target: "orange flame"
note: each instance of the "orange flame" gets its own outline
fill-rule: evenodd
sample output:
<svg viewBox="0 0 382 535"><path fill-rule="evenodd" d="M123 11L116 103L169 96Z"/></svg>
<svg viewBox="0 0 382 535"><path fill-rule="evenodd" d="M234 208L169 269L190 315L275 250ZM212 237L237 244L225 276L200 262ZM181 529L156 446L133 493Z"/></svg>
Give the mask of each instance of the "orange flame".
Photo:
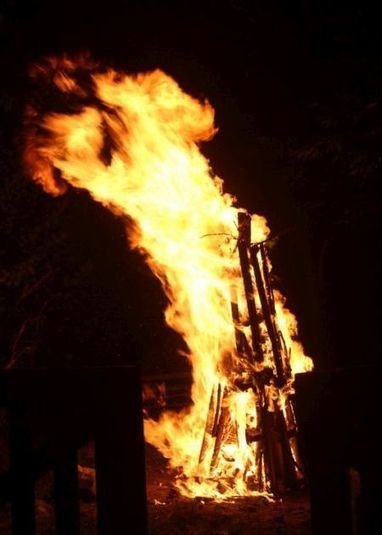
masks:
<svg viewBox="0 0 382 535"><path fill-rule="evenodd" d="M65 94L89 98L72 114L52 113L39 117L33 110L29 110L30 133L24 157L34 179L53 195L63 193L68 185L88 190L93 198L117 214L128 214L136 223L136 229L128 234L129 245L143 253L151 269L161 281L169 301L165 315L168 325L182 335L187 344L193 372L192 405L180 413L164 412L159 422L148 420L145 425L146 440L157 447L173 466L181 469L183 476L177 483L181 491L188 496L202 495L215 497L251 494L243 474L256 473L255 446L247 443L245 429L249 418L255 427L255 400L252 392L232 392L228 398L230 417L237 422L237 444L225 444L223 453L212 474L208 469L208 460L199 464L199 457L212 389L218 384L227 384L226 361L236 357L235 339L231 313L232 294L244 306L245 300L236 245L238 212L243 210L234 206L235 199L223 191L223 181L213 173L208 161L199 150L199 143L210 139L215 133L213 107L207 102L202 103L183 92L173 79L161 71L128 75L110 69L105 71L83 59L77 63L65 58L61 60L51 59L33 71L32 76L46 78ZM283 295L276 293L276 314L285 340L291 351L292 372L312 369L312 360L305 356L301 344L296 340L297 330L296 318L285 308ZM252 240L263 241L270 232L264 217L252 215ZM108 161L102 156L106 136L111 147ZM79 82L78 72L82 69L89 75L86 84Z"/></svg>

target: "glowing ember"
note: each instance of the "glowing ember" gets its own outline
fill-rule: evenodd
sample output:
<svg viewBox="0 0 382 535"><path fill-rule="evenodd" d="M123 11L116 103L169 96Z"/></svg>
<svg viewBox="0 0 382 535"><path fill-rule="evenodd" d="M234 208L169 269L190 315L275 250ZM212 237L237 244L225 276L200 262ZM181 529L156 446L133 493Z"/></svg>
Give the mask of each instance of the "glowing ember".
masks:
<svg viewBox="0 0 382 535"><path fill-rule="evenodd" d="M128 233L129 246L140 250L152 270L161 281L170 303L165 313L167 324L182 335L187 344L193 372L192 406L179 413L164 412L159 421L146 420L145 431L147 441L157 447L181 473L176 485L187 496L229 497L267 491L269 487L259 451L259 441L251 440L259 425L259 394L251 385L237 387L237 377L266 369L275 370L275 363L269 341L260 341L264 358L243 366L235 337L233 314L236 309L236 339L239 332L252 346L252 338L237 244L239 236L238 215L246 211L235 206L235 198L223 192L221 179L212 173L209 163L201 153L198 144L214 136L214 110L208 102L201 103L183 92L174 80L159 70L133 76L111 70L104 70L84 60L73 62L65 58L47 60L45 64L34 68L31 75L53 84L76 103L75 113L39 114L36 110L28 109L29 132L25 158L34 179L53 195L64 193L67 184L88 190L93 198L117 214L127 214L136 222L136 230ZM313 368L296 338L297 328L295 317L285 308L283 295L275 291L275 318L290 355L292 374ZM269 409L285 414L288 409L284 393L291 386L290 377L282 390L269 380L263 390ZM251 216L251 241L257 243L267 239L269 230L263 217ZM219 439L213 429L217 413L222 423ZM264 257L255 252L260 268L264 271ZM265 319L260 317L260 335L266 331ZM257 290L254 297L255 308L261 307Z"/></svg>

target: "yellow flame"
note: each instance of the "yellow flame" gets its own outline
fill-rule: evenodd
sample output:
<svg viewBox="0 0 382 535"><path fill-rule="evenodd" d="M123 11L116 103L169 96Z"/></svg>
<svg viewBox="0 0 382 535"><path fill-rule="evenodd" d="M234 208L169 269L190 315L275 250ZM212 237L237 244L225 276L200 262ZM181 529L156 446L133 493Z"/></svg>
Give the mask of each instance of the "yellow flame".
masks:
<svg viewBox="0 0 382 535"><path fill-rule="evenodd" d="M146 439L160 450L182 473L178 486L185 495L229 496L249 494L243 473L256 473L254 458L255 446L247 443L245 431L248 415L255 402L250 392L232 392L228 398L230 417L237 422L237 443L225 445L213 478L207 469L208 462L198 462L212 388L217 382L226 383L225 371L227 355L233 357L236 353L234 332L231 313L231 297L234 290L240 305L245 302L236 245L238 212L243 210L234 206L235 199L223 191L223 181L213 174L209 163L199 150L199 142L209 140L215 133L213 107L207 102L202 103L183 92L176 82L160 70L133 76L110 70L103 72L94 65L78 64L65 58L61 62L55 59L33 72L34 77L50 75L50 80L65 94L86 95L87 91L75 80L76 67L87 68L91 76L94 104L87 103L75 114L51 113L36 119L37 115L30 110L31 121L38 122L44 134L31 133L26 151L26 162L32 169L33 177L51 194L61 194L65 189L65 183L88 190L93 198L117 214L127 214L136 222L136 229L128 234L129 245L143 252L151 269L161 281L169 300L165 315L168 325L182 335L187 344L193 372L192 406L179 413L164 412L159 422L148 420L145 426ZM304 355L301 344L296 341L297 325L294 316L284 307L284 298L277 292L277 314L286 343L292 349L291 364L294 372L311 369L311 360ZM266 220L257 214L252 219L252 240L259 241L266 239L269 233ZM106 134L112 140L111 156L107 162L101 156ZM57 180L57 169L62 177Z"/></svg>

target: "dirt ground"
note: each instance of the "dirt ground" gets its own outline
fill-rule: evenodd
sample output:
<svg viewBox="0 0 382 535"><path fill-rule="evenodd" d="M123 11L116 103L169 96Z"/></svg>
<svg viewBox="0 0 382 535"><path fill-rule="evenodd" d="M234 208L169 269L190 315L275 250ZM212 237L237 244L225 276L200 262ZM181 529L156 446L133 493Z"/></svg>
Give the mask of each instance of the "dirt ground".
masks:
<svg viewBox="0 0 382 535"><path fill-rule="evenodd" d="M171 478L162 457L152 447L147 447L147 486L150 527L152 535L285 535L310 535L310 516L308 494L306 490L287 495L282 501L269 502L266 498L241 498L234 500L217 503L213 501L204 499L189 499L181 497L174 491L171 482Z"/></svg>
<svg viewBox="0 0 382 535"><path fill-rule="evenodd" d="M290 494L281 501L270 502L263 498L243 498L218 503L204 499L187 499L179 496L172 486L172 477L162 456L151 447L147 447L147 488L150 531L151 535L278 535L310 535L309 519L310 521L308 496L306 490ZM86 452L82 452L80 473L81 503L81 535L96 535L96 515L94 474L91 447ZM36 495L37 525L37 535L54 535L54 513L52 495L52 478L50 474L38 483ZM0 511L0 535L10 535L10 523L9 506Z"/></svg>

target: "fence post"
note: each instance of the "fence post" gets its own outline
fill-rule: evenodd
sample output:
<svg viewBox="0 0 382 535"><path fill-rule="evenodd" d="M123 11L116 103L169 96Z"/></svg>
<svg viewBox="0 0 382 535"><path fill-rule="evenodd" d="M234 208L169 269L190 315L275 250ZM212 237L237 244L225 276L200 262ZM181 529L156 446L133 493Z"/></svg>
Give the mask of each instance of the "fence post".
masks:
<svg viewBox="0 0 382 535"><path fill-rule="evenodd" d="M56 522L56 531L57 535L79 535L80 531L80 524L79 519L80 515L79 506L78 478L77 459L77 452L75 447L69 447L58 454L55 461L54 472L54 491Z"/></svg>
<svg viewBox="0 0 382 535"><path fill-rule="evenodd" d="M12 504L11 508L12 522L12 535L35 535L35 485L32 461L32 448L30 432L26 424L24 410L20 403L13 402L9 409L10 454L11 496Z"/></svg>
<svg viewBox="0 0 382 535"><path fill-rule="evenodd" d="M98 525L99 535L145 535L147 531L147 523L145 469L143 425L141 395L139 374L135 366L116 369L109 368L102 371L102 387L97 392L97 401L95 409L96 419L95 445L96 461Z"/></svg>

